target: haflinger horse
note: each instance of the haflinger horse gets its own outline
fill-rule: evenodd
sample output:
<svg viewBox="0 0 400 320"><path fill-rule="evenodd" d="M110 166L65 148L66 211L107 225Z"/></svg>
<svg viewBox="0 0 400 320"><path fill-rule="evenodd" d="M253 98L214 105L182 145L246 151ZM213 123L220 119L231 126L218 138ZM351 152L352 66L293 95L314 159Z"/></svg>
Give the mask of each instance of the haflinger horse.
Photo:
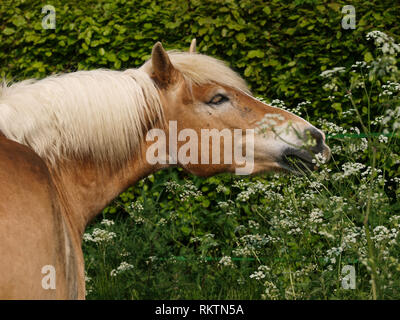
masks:
<svg viewBox="0 0 400 320"><path fill-rule="evenodd" d="M271 171L296 171L287 160L288 155L300 158L308 169L314 170L313 155L320 154L329 159L330 152L322 132L303 119L289 112L266 104L253 97L243 79L220 60L195 52L193 41L189 52L165 51L159 41L153 48L151 57L141 68L122 71L103 70L83 71L50 76L41 80L26 80L9 86L4 84L0 90L0 299L85 299L84 259L81 245L85 228L91 220L119 194L140 179L156 171L174 165L198 176L209 176L224 172L233 172L241 165L236 162L179 163L149 163L145 154L154 142L145 138L149 130L158 128L166 133L166 144L170 144L168 123L175 120L178 130L190 129L199 134L204 129L231 130L256 128L266 114L278 116L274 120L277 126L290 125L296 132L285 130L279 139L273 134L258 133L254 136L252 155L254 162L250 174ZM315 142L308 153L304 152L302 136L312 136ZM52 272L54 285L47 286L43 281ZM225 147L225 140L221 139L221 147ZM245 139L239 139L238 144L244 144ZM186 141L177 141L181 146Z"/></svg>

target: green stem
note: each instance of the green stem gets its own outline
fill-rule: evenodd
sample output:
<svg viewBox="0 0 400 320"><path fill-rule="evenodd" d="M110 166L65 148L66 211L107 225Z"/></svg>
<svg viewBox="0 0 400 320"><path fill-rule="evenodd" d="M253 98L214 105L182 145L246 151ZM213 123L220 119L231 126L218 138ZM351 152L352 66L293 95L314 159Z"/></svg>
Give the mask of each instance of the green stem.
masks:
<svg viewBox="0 0 400 320"><path fill-rule="evenodd" d="M378 278L375 260L374 249L374 245L372 241L370 231L368 225L369 216L370 212L371 204L371 195L372 187L370 187L368 194L368 199L365 217L364 218L364 226L366 235L368 250L368 263L370 263L371 269L371 278L372 290L373 300L377 300L379 296L378 283ZM373 155L371 172L371 176L370 185L372 186L373 181L375 174L376 152L375 148L372 148Z"/></svg>

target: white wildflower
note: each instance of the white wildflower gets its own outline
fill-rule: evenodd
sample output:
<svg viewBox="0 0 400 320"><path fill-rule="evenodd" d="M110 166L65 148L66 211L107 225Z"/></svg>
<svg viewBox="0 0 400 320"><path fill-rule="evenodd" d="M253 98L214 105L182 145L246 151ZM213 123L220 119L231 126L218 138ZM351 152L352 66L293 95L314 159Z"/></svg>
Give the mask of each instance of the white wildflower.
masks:
<svg viewBox="0 0 400 320"><path fill-rule="evenodd" d="M126 271L129 270L133 269L133 265L130 264L126 262L121 262L121 264L116 268L118 269L114 269L110 272L110 276L114 277L121 273Z"/></svg>

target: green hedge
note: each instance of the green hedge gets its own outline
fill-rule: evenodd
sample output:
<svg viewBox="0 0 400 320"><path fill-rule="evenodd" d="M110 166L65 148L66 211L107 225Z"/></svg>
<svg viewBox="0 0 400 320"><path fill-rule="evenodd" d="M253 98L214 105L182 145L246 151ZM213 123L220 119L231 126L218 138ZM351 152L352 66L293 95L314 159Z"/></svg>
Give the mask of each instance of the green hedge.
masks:
<svg viewBox="0 0 400 320"><path fill-rule="evenodd" d="M400 3L379 0L365 1L323 1L305 0L285 1L235 0L225 1L195 0L191 1L111 0L66 1L56 0L49 2L34 0L8 0L0 2L0 76L16 80L32 77L43 77L52 73L97 68L122 69L139 66L148 58L154 43L161 40L167 49L187 49L193 36L197 38L199 51L225 60L247 80L254 92L270 99L280 98L293 106L300 101L309 100L313 103L307 113L311 116L323 116L327 118L338 118L341 110L340 104L333 109L321 87L319 74L325 69L337 66L349 66L362 56L368 61L372 56L372 44L365 40L366 32L377 29L396 37L399 33L398 15ZM341 7L350 4L354 5L356 10L356 29L345 30L341 28ZM44 4L52 4L56 10L56 30L43 30L41 23L44 16L41 11Z"/></svg>

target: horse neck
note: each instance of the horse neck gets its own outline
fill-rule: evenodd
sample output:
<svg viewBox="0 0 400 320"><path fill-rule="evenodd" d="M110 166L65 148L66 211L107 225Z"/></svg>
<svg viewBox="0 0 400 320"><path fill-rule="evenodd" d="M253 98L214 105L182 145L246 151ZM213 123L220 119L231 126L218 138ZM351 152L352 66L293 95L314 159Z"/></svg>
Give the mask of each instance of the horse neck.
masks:
<svg viewBox="0 0 400 320"><path fill-rule="evenodd" d="M115 198L122 192L142 178L161 168L147 163L142 156L137 156L117 168L113 168L107 165L99 166L89 162L71 160L49 168L57 190L63 211L75 237L81 242L87 224L92 220Z"/></svg>

